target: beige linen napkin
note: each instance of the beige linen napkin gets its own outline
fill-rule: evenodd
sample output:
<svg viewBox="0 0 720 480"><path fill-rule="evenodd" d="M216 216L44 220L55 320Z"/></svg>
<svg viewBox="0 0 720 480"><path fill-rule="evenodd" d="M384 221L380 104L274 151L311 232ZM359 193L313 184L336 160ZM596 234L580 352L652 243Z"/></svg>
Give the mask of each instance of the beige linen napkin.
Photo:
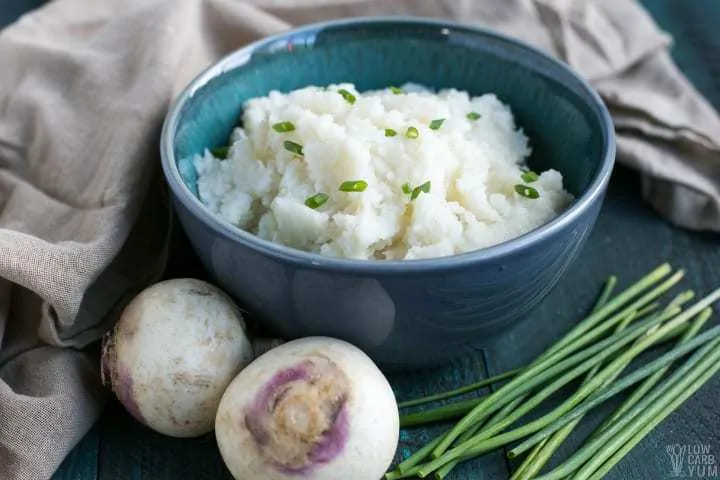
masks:
<svg viewBox="0 0 720 480"><path fill-rule="evenodd" d="M138 290L158 278L166 258L169 223L167 200L157 179L158 132L169 101L198 72L224 54L251 41L298 24L347 16L404 14L449 18L488 27L519 37L568 62L598 89L612 110L619 136L619 160L643 172L645 198L676 224L695 229L720 231L720 118L674 67L667 52L669 40L634 1L622 0L264 0L56 0L0 32L0 340L0 479L47 479L100 414L104 396L98 381L97 358L79 350L97 339L127 300Z"/></svg>

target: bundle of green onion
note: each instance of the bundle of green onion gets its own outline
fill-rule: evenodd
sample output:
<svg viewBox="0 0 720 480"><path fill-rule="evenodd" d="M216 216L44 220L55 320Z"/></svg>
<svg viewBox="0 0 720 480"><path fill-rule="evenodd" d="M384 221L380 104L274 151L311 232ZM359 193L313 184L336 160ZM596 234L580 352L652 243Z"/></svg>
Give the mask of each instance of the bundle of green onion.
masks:
<svg viewBox="0 0 720 480"><path fill-rule="evenodd" d="M459 401L431 409L401 416L401 426L417 425L461 417L454 426L413 454L385 476L386 480L420 477L445 478L457 464L497 449L513 445L508 454L512 459L525 454L523 463L514 472L511 480L530 479L600 479L655 427L692 395L720 369L720 325L700 332L712 313L711 305L720 298L720 288L684 310L695 294L691 291L682 292L664 306L657 302L682 280L683 274L665 263L619 294L612 296L618 279L610 277L591 313L562 338L527 366L450 392L401 403L402 409L449 398L493 384L507 382L488 396ZM551 471L540 473L547 462L587 412L614 396L633 388L622 403L585 441L573 455ZM579 382L576 391L548 412L530 421L523 421L524 417L563 387L574 381ZM656 360L643 362L629 373L620 376L636 358L649 349L668 343L672 345Z"/></svg>

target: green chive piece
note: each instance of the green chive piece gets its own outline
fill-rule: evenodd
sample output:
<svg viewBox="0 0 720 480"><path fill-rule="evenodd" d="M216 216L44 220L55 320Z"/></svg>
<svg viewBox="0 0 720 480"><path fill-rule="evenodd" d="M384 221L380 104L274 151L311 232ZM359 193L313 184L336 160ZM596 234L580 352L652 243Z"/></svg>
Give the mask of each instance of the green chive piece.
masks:
<svg viewBox="0 0 720 480"><path fill-rule="evenodd" d="M271 127L277 132L280 133L284 133L291 132L296 130L295 126L292 122L286 121L282 122L276 123Z"/></svg>
<svg viewBox="0 0 720 480"><path fill-rule="evenodd" d="M441 127L445 120L446 119L442 118L440 119L436 119L431 121L429 127L429 128L433 130L437 130Z"/></svg>
<svg viewBox="0 0 720 480"><path fill-rule="evenodd" d="M538 191L534 188L527 185L518 184L513 187L517 193L522 196L529 199L536 199L540 196Z"/></svg>
<svg viewBox="0 0 720 480"><path fill-rule="evenodd" d="M399 95L404 93L402 89L398 87L392 86L389 87L389 88L392 93L396 95Z"/></svg>
<svg viewBox="0 0 720 480"><path fill-rule="evenodd" d="M512 377L519 373L521 369L516 369L488 378L484 379L475 383L469 384L453 390L440 393L434 395L401 402L398 402L398 408L402 409L442 400L480 389L489 385L497 384L504 380Z"/></svg>
<svg viewBox="0 0 720 480"><path fill-rule="evenodd" d="M419 132L417 128L412 126L409 126L405 134L405 137L411 139L415 139L419 137Z"/></svg>
<svg viewBox="0 0 720 480"><path fill-rule="evenodd" d="M362 192L367 188L368 184L363 180L358 180L352 181L346 181L341 184L339 188L340 191L349 192Z"/></svg>
<svg viewBox="0 0 720 480"><path fill-rule="evenodd" d="M356 102L356 98L352 93L345 89L341 89L337 91L348 103L352 105Z"/></svg>
<svg viewBox="0 0 720 480"><path fill-rule="evenodd" d="M308 207L312 209L316 209L325 204L329 200L329 196L324 193L318 193L314 195L307 198L304 203Z"/></svg>
<svg viewBox="0 0 720 480"><path fill-rule="evenodd" d="M466 117L470 120L473 121L475 121L481 118L481 115L478 113L473 111L473 112L468 113Z"/></svg>
<svg viewBox="0 0 720 480"><path fill-rule="evenodd" d="M303 148L303 146L297 143L290 141L285 141L284 144L285 149L297 155L302 156L304 155Z"/></svg>
<svg viewBox="0 0 720 480"><path fill-rule="evenodd" d="M536 181L540 178L538 174L531 170L530 170L523 172L521 176L522 180L527 183L531 183Z"/></svg>
<svg viewBox="0 0 720 480"><path fill-rule="evenodd" d="M393 137L397 135L397 133L395 130L391 129L387 128L389 129L385 129L385 136L388 137Z"/></svg>
<svg viewBox="0 0 720 480"><path fill-rule="evenodd" d="M220 147L214 148L210 150L211 154L216 158L222 160L227 159L227 158L229 151L229 147L225 146L224 147Z"/></svg>
<svg viewBox="0 0 720 480"><path fill-rule="evenodd" d="M410 195L410 200L412 201L416 199L421 193L429 193L431 188L431 181L427 181L419 186L414 187L416 188L411 188L410 184L406 183L402 186L403 192Z"/></svg>

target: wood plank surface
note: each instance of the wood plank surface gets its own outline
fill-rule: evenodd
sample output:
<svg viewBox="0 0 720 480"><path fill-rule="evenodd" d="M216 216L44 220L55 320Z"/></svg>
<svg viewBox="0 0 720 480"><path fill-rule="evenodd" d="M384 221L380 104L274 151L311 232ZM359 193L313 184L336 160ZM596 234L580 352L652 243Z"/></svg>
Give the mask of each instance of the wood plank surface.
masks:
<svg viewBox="0 0 720 480"><path fill-rule="evenodd" d="M58 470L53 478L55 480L96 480L98 476L99 464L100 428L97 424L81 441L65 460L61 468ZM2 477L2 468L0 465L0 480Z"/></svg>

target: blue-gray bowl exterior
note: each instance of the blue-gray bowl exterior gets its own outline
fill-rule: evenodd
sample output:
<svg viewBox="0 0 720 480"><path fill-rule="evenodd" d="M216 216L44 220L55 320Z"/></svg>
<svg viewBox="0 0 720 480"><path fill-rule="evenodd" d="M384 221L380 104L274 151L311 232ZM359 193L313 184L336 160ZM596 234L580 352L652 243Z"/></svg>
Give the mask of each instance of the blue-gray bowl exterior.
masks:
<svg viewBox="0 0 720 480"><path fill-rule="evenodd" d="M614 161L615 143L611 118L597 94L564 65L528 46L499 34L452 23L414 19L385 18L331 22L307 27L272 37L233 53L200 75L173 104L165 122L161 143L164 171L179 219L201 261L217 283L279 335L291 338L310 335L326 335L345 339L361 347L386 369L405 369L438 364L478 346L524 316L546 296L576 258L599 214ZM568 189L576 196L574 203L556 219L525 235L490 248L445 258L405 261L364 261L329 258L267 242L215 218L196 197L195 174L192 164L181 160L206 148L223 145L239 121L243 102L273 90L288 91L310 85L324 85L342 82L354 82L360 91L413 82L436 88L459 88L474 94L492 93L511 106L517 121L529 137L533 151L529 164L536 170L554 168L562 172Z"/></svg>

